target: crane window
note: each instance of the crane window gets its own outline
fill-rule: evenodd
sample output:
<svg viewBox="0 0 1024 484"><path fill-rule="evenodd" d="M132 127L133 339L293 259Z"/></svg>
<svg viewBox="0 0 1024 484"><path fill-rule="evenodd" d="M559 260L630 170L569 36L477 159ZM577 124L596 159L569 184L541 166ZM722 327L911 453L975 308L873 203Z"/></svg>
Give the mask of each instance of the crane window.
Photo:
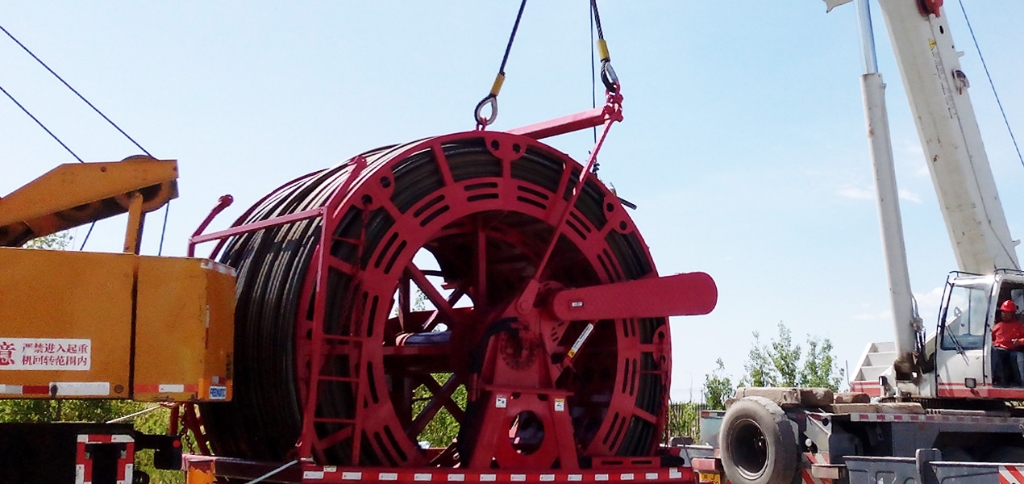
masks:
<svg viewBox="0 0 1024 484"><path fill-rule="evenodd" d="M944 317L944 323L941 344L942 350L965 350L980 349L984 346L986 321L989 300L988 287L955 286L950 289L949 300Z"/></svg>

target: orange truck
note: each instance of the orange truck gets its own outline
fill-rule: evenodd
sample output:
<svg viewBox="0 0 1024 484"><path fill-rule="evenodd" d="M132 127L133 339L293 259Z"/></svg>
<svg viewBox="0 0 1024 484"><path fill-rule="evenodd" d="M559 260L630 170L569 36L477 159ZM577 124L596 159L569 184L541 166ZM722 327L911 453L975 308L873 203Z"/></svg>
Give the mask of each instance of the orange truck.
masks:
<svg viewBox="0 0 1024 484"><path fill-rule="evenodd" d="M145 402L223 402L232 399L233 327L235 276L232 268L206 259L141 256L138 249L145 215L176 197L177 162L134 156L121 162L63 164L0 200L0 399L124 399ZM0 482L145 482L144 476L133 469L135 450L156 448L158 465L180 468L181 445L176 436L138 435L129 424L21 423L0 425ZM29 240L123 213L129 214L123 253L103 253L19 248Z"/></svg>

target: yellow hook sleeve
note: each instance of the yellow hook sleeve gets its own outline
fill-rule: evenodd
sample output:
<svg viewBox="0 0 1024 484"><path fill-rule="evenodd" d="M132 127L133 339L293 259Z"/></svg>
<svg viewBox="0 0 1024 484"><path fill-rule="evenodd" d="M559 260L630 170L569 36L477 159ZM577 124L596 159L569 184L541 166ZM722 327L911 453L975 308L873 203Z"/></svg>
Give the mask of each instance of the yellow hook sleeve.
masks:
<svg viewBox="0 0 1024 484"><path fill-rule="evenodd" d="M597 43L598 48L601 61L610 61L610 54L607 45L606 41L603 39L599 39Z"/></svg>
<svg viewBox="0 0 1024 484"><path fill-rule="evenodd" d="M499 73L496 77L489 93L493 96L497 96L499 93L505 79L505 74Z"/></svg>

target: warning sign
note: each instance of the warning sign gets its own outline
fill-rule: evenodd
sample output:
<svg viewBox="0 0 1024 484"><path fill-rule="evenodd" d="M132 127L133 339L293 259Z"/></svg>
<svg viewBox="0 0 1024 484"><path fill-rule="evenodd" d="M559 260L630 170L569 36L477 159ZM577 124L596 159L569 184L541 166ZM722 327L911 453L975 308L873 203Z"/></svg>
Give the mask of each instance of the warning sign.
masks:
<svg viewBox="0 0 1024 484"><path fill-rule="evenodd" d="M0 371L7 370L58 370L85 371L91 368L91 339L45 339L23 338L6 338L0 337Z"/></svg>

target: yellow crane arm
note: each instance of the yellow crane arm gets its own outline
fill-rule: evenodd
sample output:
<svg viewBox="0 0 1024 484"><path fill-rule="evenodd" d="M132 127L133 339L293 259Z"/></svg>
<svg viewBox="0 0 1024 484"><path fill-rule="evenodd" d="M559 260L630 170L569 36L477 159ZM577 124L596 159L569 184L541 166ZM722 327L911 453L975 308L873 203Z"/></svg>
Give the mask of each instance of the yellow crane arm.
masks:
<svg viewBox="0 0 1024 484"><path fill-rule="evenodd" d="M177 196L177 181L178 173L176 160L159 160L144 156L134 156L119 162L71 163L61 165L8 195L0 199L0 246L19 247L29 240L128 212L133 193L138 192L142 197L142 213L156 210Z"/></svg>

